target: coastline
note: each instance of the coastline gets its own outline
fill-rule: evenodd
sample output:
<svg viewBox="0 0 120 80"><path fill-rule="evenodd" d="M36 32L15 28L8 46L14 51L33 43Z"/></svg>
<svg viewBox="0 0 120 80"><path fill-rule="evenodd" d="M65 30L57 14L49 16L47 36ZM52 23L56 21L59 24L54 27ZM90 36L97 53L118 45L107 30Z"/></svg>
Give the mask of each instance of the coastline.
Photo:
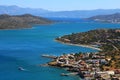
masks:
<svg viewBox="0 0 120 80"><path fill-rule="evenodd" d="M77 46L89 48L94 49L100 51L102 51L102 49L94 47L91 45L87 45L79 44L67 43L57 40L54 40L57 42L68 45Z"/></svg>
<svg viewBox="0 0 120 80"><path fill-rule="evenodd" d="M8 28L0 29L0 31L3 30L19 30L30 29L35 28L33 27L37 25L37 26L41 25L39 26L44 25L51 25L51 23L47 23L49 24L34 24L29 27L24 27L20 28L22 27L18 28ZM53 24L53 23L52 22L52 24Z"/></svg>

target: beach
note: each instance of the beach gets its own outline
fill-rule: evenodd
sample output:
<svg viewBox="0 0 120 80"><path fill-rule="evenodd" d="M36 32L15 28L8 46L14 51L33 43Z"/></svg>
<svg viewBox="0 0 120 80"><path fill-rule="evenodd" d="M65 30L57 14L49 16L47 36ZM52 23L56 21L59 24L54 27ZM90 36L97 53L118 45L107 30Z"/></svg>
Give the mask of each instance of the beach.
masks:
<svg viewBox="0 0 120 80"><path fill-rule="evenodd" d="M59 42L60 42L60 43L68 45L77 46L89 48L94 49L100 51L102 51L102 49L94 47L94 45L87 45L79 44L67 43L57 40L54 41Z"/></svg>

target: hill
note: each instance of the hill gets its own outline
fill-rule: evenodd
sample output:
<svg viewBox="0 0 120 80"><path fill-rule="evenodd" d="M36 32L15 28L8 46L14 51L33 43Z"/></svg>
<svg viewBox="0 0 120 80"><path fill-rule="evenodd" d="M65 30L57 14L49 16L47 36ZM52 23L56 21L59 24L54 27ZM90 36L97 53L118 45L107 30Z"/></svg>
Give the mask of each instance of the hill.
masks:
<svg viewBox="0 0 120 80"><path fill-rule="evenodd" d="M116 14L106 15L102 15L94 16L87 19L92 20L103 22L116 23L120 23L120 13L114 13Z"/></svg>
<svg viewBox="0 0 120 80"><path fill-rule="evenodd" d="M73 33L70 35L65 35L59 38L57 38L55 39L61 42L68 43L77 44L82 45L80 44L85 45L89 45L96 46L104 50L110 51L114 49L117 49L117 46L119 50L120 48L120 36L119 38L120 34L120 29L99 29L97 30L92 30L87 32L79 33Z"/></svg>
<svg viewBox="0 0 120 80"><path fill-rule="evenodd" d="M1 14L3 15L0 15L0 29L14 29L25 28L29 28L32 26L30 25L37 24L49 24L53 22L49 20L41 17L34 16L29 14L19 15L15 15L13 16L5 14Z"/></svg>

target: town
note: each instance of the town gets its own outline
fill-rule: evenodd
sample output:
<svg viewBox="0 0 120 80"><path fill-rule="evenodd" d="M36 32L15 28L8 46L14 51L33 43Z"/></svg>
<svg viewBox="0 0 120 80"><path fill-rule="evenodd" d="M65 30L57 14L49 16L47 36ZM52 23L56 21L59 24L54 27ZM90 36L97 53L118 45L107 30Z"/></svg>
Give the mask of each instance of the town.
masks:
<svg viewBox="0 0 120 80"><path fill-rule="evenodd" d="M107 65L112 61L111 59L106 57L104 54L100 54L99 52L93 53L83 53L79 52L81 53L64 54L59 57L56 57L53 61L48 63L50 66L55 66L63 68L67 68L67 70L73 72L77 72L80 77L85 79L88 80L100 79L101 80L101 79L104 80L120 80L120 69L114 69L108 70L110 69L103 70L103 66L102 68L103 65Z"/></svg>

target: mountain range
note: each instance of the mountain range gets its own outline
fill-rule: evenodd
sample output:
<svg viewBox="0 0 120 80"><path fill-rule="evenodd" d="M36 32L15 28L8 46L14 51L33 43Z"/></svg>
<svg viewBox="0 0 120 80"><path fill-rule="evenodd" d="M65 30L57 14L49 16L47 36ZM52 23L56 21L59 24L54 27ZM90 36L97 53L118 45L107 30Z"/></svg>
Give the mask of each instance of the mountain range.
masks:
<svg viewBox="0 0 120 80"><path fill-rule="evenodd" d="M23 8L16 6L0 6L0 14L6 14L15 15L30 14L37 16L40 16L50 18L54 17L59 18L86 18L98 15L106 15L110 14L119 13L120 11L120 9L103 9L89 10L81 10L67 11L51 11L39 8Z"/></svg>
<svg viewBox="0 0 120 80"><path fill-rule="evenodd" d="M27 8L23 8L13 5L15 6L0 6L0 14L6 14L15 15L28 14L36 14L36 15L40 13L40 14L45 13L50 11L42 9L38 8L40 9Z"/></svg>

